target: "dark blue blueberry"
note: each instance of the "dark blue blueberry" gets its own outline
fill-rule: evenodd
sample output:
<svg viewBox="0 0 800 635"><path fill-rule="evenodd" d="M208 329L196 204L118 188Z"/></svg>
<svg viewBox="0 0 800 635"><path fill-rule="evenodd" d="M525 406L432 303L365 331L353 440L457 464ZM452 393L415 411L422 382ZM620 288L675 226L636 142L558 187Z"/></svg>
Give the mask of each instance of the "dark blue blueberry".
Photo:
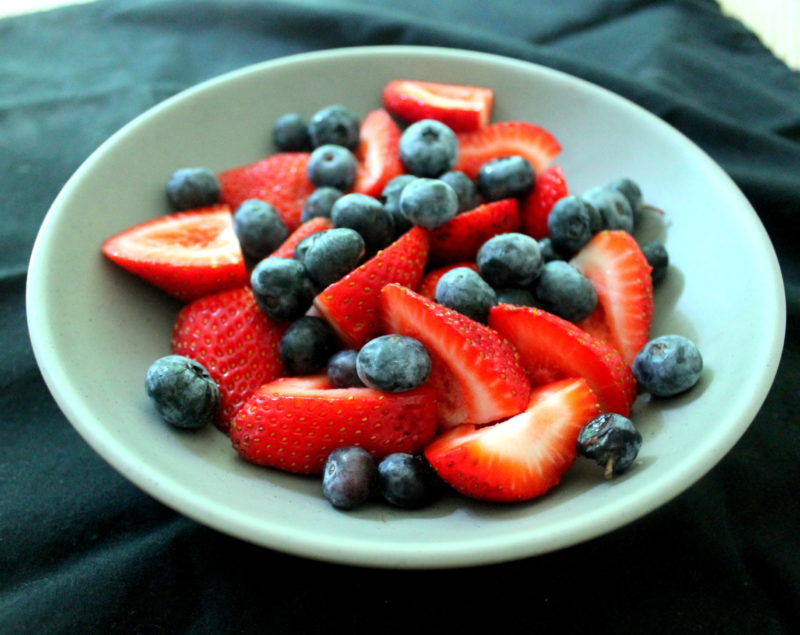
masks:
<svg viewBox="0 0 800 635"><path fill-rule="evenodd" d="M476 261L480 274L487 283L496 288L507 287L526 287L532 284L541 272L543 261L539 244L537 240L525 234L514 232L510 232L496 235L485 242L480 248L477 254Z"/></svg>
<svg viewBox="0 0 800 635"><path fill-rule="evenodd" d="M632 232L634 227L634 220L633 211L626 197L618 191L602 186L591 188L582 197L598 211L602 220L602 225L604 229Z"/></svg>
<svg viewBox="0 0 800 635"><path fill-rule="evenodd" d="M357 116L349 109L339 104L326 107L314 114L308 126L311 142L314 148L329 144L342 146L354 152L358 146L360 137L360 122Z"/></svg>
<svg viewBox="0 0 800 635"><path fill-rule="evenodd" d="M456 193L458 201L458 213L471 210L479 205L480 199L476 183L463 172L459 171L449 171L438 177L453 188Z"/></svg>
<svg viewBox="0 0 800 635"><path fill-rule="evenodd" d="M324 497L336 508L344 510L352 510L364 504L377 493L377 467L371 454L359 446L342 446L332 451L327 458L323 469L322 484L322 492Z"/></svg>
<svg viewBox="0 0 800 635"><path fill-rule="evenodd" d="M538 240L539 243L543 261L548 262L555 260L564 260L565 258L562 254L558 252L552 243L552 241L549 237L545 237Z"/></svg>
<svg viewBox="0 0 800 635"><path fill-rule="evenodd" d="M413 175L403 174L395 177L388 182L382 191L381 196L381 200L386 210L392 217L394 224L394 237L398 237L410 229L413 225L401 212L399 203L402 190L407 184L417 178Z"/></svg>
<svg viewBox="0 0 800 635"><path fill-rule="evenodd" d="M357 160L351 151L340 145L326 144L315 149L311 154L307 164L307 175L312 184L316 187L329 186L344 191L351 189L355 181L357 166Z"/></svg>
<svg viewBox="0 0 800 635"><path fill-rule="evenodd" d="M254 296L261 309L273 319L281 321L292 320L304 315L311 305L315 296L315 287L303 263L293 259L276 257L268 257L259 262L251 273L251 285Z"/></svg>
<svg viewBox="0 0 800 635"><path fill-rule="evenodd" d="M402 190L399 203L401 212L412 224L424 227L428 229L435 229L455 216L458 212L458 198L452 187L442 180L430 178L418 178L405 186Z"/></svg>
<svg viewBox="0 0 800 635"><path fill-rule="evenodd" d="M461 313L474 320L486 324L490 307L497 304L496 293L488 283L476 272L472 269L467 267L457 267L446 272L437 283L434 294L436 302Z"/></svg>
<svg viewBox="0 0 800 635"><path fill-rule="evenodd" d="M547 223L549 237L554 248L560 253L570 256L580 250L591 238L594 232L589 206L583 199L574 195L569 195L558 200L553 206L549 214Z"/></svg>
<svg viewBox="0 0 800 635"><path fill-rule="evenodd" d="M609 189L619 192L624 195L634 213L641 211L643 204L643 195L641 189L637 183L631 179L623 177L623 178L616 179L609 184Z"/></svg>
<svg viewBox="0 0 800 635"><path fill-rule="evenodd" d="M335 227L345 227L355 230L361 235L365 242L367 254L373 254L391 243L394 237L394 228L392 218L378 199L358 192L345 195L337 200L332 207L331 218Z"/></svg>
<svg viewBox="0 0 800 635"><path fill-rule="evenodd" d="M323 217L330 218L333 204L343 195L342 191L336 188L328 186L323 186L317 188L309 195L304 204L301 216L301 222L305 222L315 217Z"/></svg>
<svg viewBox="0 0 800 635"><path fill-rule="evenodd" d="M279 348L280 358L289 375L304 375L316 373L325 368L329 359L336 350L338 341L334 331L327 321L318 317L304 315L293 322L285 332L280 341Z"/></svg>
<svg viewBox="0 0 800 635"><path fill-rule="evenodd" d="M349 228L336 228L317 232L303 240L313 239L302 252L302 261L313 281L323 288L337 281L354 269L365 254L365 244L363 239L357 231Z"/></svg>
<svg viewBox="0 0 800 635"><path fill-rule="evenodd" d="M381 495L386 501L395 506L407 509L417 509L423 507L433 499L438 491L438 480L432 468L423 457L406 453L392 453L381 460L378 465L378 488Z"/></svg>
<svg viewBox="0 0 800 635"><path fill-rule="evenodd" d="M168 355L153 362L147 370L145 378L145 390L159 415L165 422L177 428L196 429L215 422L220 407L220 392L218 386L203 365L192 359L179 355Z"/></svg>
<svg viewBox="0 0 800 635"><path fill-rule="evenodd" d="M175 171L168 180L166 186L166 192L168 200L173 209L180 211L209 206L216 204L220 201L221 191L221 186L214 172L207 168L201 167L183 168Z"/></svg>
<svg viewBox="0 0 800 635"><path fill-rule="evenodd" d="M521 306L540 307L533 293L528 289L512 287L505 288L495 289L496 293L497 303L503 303Z"/></svg>
<svg viewBox="0 0 800 635"><path fill-rule="evenodd" d="M356 368L357 351L352 349L345 349L336 353L329 359L327 367L327 376L333 386L337 388L364 387L364 384L358 376Z"/></svg>
<svg viewBox="0 0 800 635"><path fill-rule="evenodd" d="M390 334L377 337L367 342L358 352L356 363L357 373L362 382L367 386L381 391L395 393L408 391L424 383L429 377L431 370L431 359L425 346L418 339L396 334Z"/></svg>
<svg viewBox="0 0 800 635"><path fill-rule="evenodd" d="M401 161L406 171L411 174L422 177L437 178L454 167L458 154L458 142L455 133L446 125L438 121L430 119L423 119L412 124L402 132L399 147L399 152Z"/></svg>
<svg viewBox="0 0 800 635"><path fill-rule="evenodd" d="M678 335L665 335L650 340L635 357L633 365L633 373L640 387L645 391L656 397L665 397L675 395L692 388L699 380L703 367L703 359L696 345L688 338Z"/></svg>
<svg viewBox="0 0 800 635"><path fill-rule="evenodd" d="M478 190L486 201L495 201L508 198L522 197L530 192L535 182L535 174L532 164L524 157L513 155L493 159L483 164L480 169L477 178Z"/></svg>
<svg viewBox="0 0 800 635"><path fill-rule="evenodd" d="M642 251L646 258L648 263L652 268L651 274L652 280L654 284L660 283L666 275L669 265L669 257L665 246L662 242L656 241L652 241L642 246Z"/></svg>
<svg viewBox="0 0 800 635"><path fill-rule="evenodd" d="M259 260L267 256L280 246L289 234L289 230L277 210L270 204L259 199L249 199L242 202L233 215L234 229L243 252L254 260Z"/></svg>
<svg viewBox="0 0 800 635"><path fill-rule="evenodd" d="M273 128L273 141L276 147L279 152L307 152L311 150L312 146L307 123L303 117L297 113L287 113L278 118Z"/></svg>
<svg viewBox="0 0 800 635"><path fill-rule="evenodd" d="M576 268L565 261L557 260L546 263L543 267L534 289L535 296L542 309L572 322L577 322L587 317L595 310L598 301L596 291L590 280Z"/></svg>
<svg viewBox="0 0 800 635"><path fill-rule="evenodd" d="M642 442L642 436L631 421L627 418L615 413L605 413L594 419L584 426L580 432L576 444L576 448L579 454L587 458L594 460L605 469L605 477L609 478L622 473L629 469L638 455Z"/></svg>

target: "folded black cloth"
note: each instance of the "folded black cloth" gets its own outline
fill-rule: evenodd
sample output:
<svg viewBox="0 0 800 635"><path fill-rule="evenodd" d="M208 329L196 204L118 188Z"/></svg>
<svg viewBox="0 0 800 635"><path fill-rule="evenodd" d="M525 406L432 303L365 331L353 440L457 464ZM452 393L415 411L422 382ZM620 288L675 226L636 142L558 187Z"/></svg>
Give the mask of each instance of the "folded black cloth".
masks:
<svg viewBox="0 0 800 635"><path fill-rule="evenodd" d="M800 506L798 500L800 437L796 404L800 395L800 262L796 240L800 210L800 74L787 68L738 22L723 15L714 1L595 0L463 2L459 0L336 0L256 1L103 0L0 21L0 189L2 204L0 264L1 365L0 420L0 633L150 633L505 632L725 633L770 634L800 632ZM155 501L116 473L79 438L51 399L33 359L25 325L24 288L31 246L49 204L78 165L115 130L149 107L184 88L237 67L293 53L337 47L375 44L419 44L474 49L540 63L591 80L637 102L688 135L730 174L754 206L776 246L785 279L788 319L785 349L775 385L750 429L719 465L681 496L636 522L592 541L553 553L505 564L446 571L381 571L317 562L256 547L199 525Z"/></svg>

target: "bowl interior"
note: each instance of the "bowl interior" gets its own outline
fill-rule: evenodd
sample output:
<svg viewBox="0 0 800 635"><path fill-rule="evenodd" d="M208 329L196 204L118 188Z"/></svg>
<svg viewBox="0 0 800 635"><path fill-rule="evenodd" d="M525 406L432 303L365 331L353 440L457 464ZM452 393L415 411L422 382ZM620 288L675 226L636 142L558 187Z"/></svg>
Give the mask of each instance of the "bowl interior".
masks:
<svg viewBox="0 0 800 635"><path fill-rule="evenodd" d="M150 110L117 133L87 160L57 197L41 229L30 261L27 316L35 354L51 391L70 421L98 453L145 491L183 513L213 527L258 544L310 557L368 566L435 567L487 563L533 555L591 538L643 515L691 485L726 453L754 418L774 377L783 340L785 312L781 278L774 251L754 211L723 171L685 137L637 106L584 81L532 64L471 52L413 47L371 47L301 55L249 67L191 89ZM497 92L493 120L525 119L548 128L564 145L559 162L574 193L623 175L639 181L648 202L666 213L650 215L644 233L664 239L672 264L666 282L657 289L653 335L676 332L694 339L703 353L706 371L692 392L664 402L636 401L633 416L645 439L637 466L624 477L605 482L594 465L579 459L561 485L540 500L509 506L479 504L454 495L425 510L409 512L374 505L352 513L335 512L321 496L319 481L251 466L238 459L226 438L214 430L178 435L158 421L143 392L143 376L150 362L168 352L171 327L179 304L107 262L98 251L103 238L167 211L162 190L166 177L177 168L202 165L218 170L253 161L272 151L269 139L272 121L287 111L310 115L327 104L343 103L362 116L379 105L383 83L398 77L490 86Z"/></svg>

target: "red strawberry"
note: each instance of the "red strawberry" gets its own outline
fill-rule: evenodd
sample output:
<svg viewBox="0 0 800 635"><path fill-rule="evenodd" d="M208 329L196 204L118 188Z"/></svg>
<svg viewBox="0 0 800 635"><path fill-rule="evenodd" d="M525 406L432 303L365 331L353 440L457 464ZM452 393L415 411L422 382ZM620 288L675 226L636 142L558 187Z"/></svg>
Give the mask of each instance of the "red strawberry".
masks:
<svg viewBox="0 0 800 635"><path fill-rule="evenodd" d="M486 126L489 122L494 95L492 89L481 87L400 79L387 83L383 92L383 102L388 111L407 122L414 122L423 119L435 119L444 123L456 132L477 130Z"/></svg>
<svg viewBox="0 0 800 635"><path fill-rule="evenodd" d="M424 451L425 456L442 479L464 495L484 501L505 502L529 500L545 493L558 483L577 457L576 441L581 428L599 414L595 397L585 380L578 378L559 380L533 390L526 410L515 416L493 425L480 427L472 425L459 426L438 437Z"/></svg>
<svg viewBox="0 0 800 635"><path fill-rule="evenodd" d="M271 320L257 305L249 286L205 296L183 307L178 314L172 333L172 352L192 358L204 365L219 386L221 394L221 414L218 428L227 431L238 409L258 387L286 374L278 353L278 346L286 325Z"/></svg>
<svg viewBox="0 0 800 635"><path fill-rule="evenodd" d="M495 234L518 231L520 224L519 209L517 199L504 199L499 201L482 204L473 209L457 215L442 225L430 231L430 262L440 264L474 260L481 245Z"/></svg>
<svg viewBox="0 0 800 635"><path fill-rule="evenodd" d="M401 132L397 124L385 110L377 109L369 113L363 121L360 128L360 142L355 154L358 161L356 180L353 188L354 192L363 193L378 198L388 181L404 172L398 149Z"/></svg>
<svg viewBox="0 0 800 635"><path fill-rule="evenodd" d="M101 247L102 253L119 266L180 299L187 301L224 289L242 286L249 280L241 249L233 228L232 214L227 206L219 205L160 216L130 228L105 240Z"/></svg>
<svg viewBox="0 0 800 635"><path fill-rule="evenodd" d="M540 239L549 235L547 222L550 211L556 201L568 195L568 187L562 170L557 164L547 168L537 175L533 191L524 201L521 207L521 224L523 232L535 238Z"/></svg>
<svg viewBox="0 0 800 635"><path fill-rule="evenodd" d="M291 232L299 226L304 202L315 188L307 176L306 169L310 153L297 153L277 153L255 162L226 170L217 174L222 190L221 200L228 204L233 211L245 200L255 198L265 200L275 207Z"/></svg>
<svg viewBox="0 0 800 635"><path fill-rule="evenodd" d="M279 257L292 258L295 248L304 238L317 232L333 228L333 223L328 217L314 217L303 223L287 237L284 241L270 256L275 257Z"/></svg>
<svg viewBox="0 0 800 635"><path fill-rule="evenodd" d="M446 273L452 269L459 267L467 267L472 269L477 272L477 266L474 261L467 261L463 262L456 262L431 270L425 274L418 288L418 293L430 300L435 300L435 288L440 278Z"/></svg>
<svg viewBox="0 0 800 635"><path fill-rule="evenodd" d="M396 284L389 284L381 290L381 316L387 333L397 333L416 338L424 344L431 356L433 364L429 383L437 390L439 427L447 428L466 423L482 424L517 414L524 409L528 401L530 386L515 349L493 330L468 318L461 314L437 304L406 288Z"/></svg>
<svg viewBox="0 0 800 635"><path fill-rule="evenodd" d="M414 227L394 242L338 281L325 288L314 300L314 305L319 312L333 327L344 342L357 349L380 333L379 291L386 284L395 282L415 289L419 285L427 262L428 246L427 231L419 227Z"/></svg>
<svg viewBox="0 0 800 635"><path fill-rule="evenodd" d="M579 324L585 330L606 341L619 351L626 363L630 365L637 354L648 341L653 310L653 291L650 266L634 238L627 232L620 230L605 230L594 236L572 259L571 263L592 281L598 296L598 307L593 314Z"/></svg>
<svg viewBox="0 0 800 635"><path fill-rule="evenodd" d="M352 445L363 447L378 460L393 452L417 453L434 437L436 425L435 396L431 388L424 385L404 393L387 393L367 388L333 388L325 375L279 379L260 387L239 411L229 433L235 450L247 461L296 473L313 474L321 472L327 455L337 447Z"/></svg>
<svg viewBox="0 0 800 635"><path fill-rule="evenodd" d="M550 132L536 125L519 121L508 121L492 124L481 130L458 134L459 148L459 157L454 170L465 171L472 179L476 177L481 166L491 159L511 155L520 155L529 160L537 173L545 169L561 150L560 144Z"/></svg>
<svg viewBox="0 0 800 635"><path fill-rule="evenodd" d="M489 324L516 347L520 354L521 362L534 386L569 377L583 377L596 394L602 412L614 412L625 416L629 415L631 405L636 395L636 383L630 368L622 359L617 351L570 322L540 309L500 304L490 309Z"/></svg>

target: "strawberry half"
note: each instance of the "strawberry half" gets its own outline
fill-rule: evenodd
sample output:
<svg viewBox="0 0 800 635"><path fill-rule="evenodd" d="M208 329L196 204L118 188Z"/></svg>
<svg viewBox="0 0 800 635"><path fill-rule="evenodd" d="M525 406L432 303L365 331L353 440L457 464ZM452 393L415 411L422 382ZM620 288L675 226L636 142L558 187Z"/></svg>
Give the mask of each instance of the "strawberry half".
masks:
<svg viewBox="0 0 800 635"><path fill-rule="evenodd" d="M428 271L424 276L418 288L418 293L429 300L435 300L435 290L439 280L443 275L454 268L463 267L470 268L477 272L478 270L476 263L473 261L467 261L463 262L456 262Z"/></svg>
<svg viewBox="0 0 800 635"><path fill-rule="evenodd" d="M494 96L493 89L473 86L398 79L386 84L383 91L383 103L388 111L407 122L411 123L424 119L435 119L447 125L456 132L477 130L486 126L489 122Z"/></svg>
<svg viewBox="0 0 800 635"><path fill-rule="evenodd" d="M549 235L548 225L547 224L549 213L556 201L568 195L568 188L561 166L553 165L543 170L537 175L533 191L524 200L521 206L521 226L523 232L537 239L543 238Z"/></svg>
<svg viewBox="0 0 800 635"><path fill-rule="evenodd" d="M307 176L306 169L310 153L297 153L277 153L266 157L258 161L220 172L217 176L221 186L221 200L235 210L244 200L255 198L267 201L275 207L291 232L299 226L304 202L315 188Z"/></svg>
<svg viewBox="0 0 800 635"><path fill-rule="evenodd" d="M333 222L327 217L318 216L314 217L303 223L287 237L284 241L270 256L275 257L293 258L295 247L305 238L317 232L333 228Z"/></svg>
<svg viewBox="0 0 800 635"><path fill-rule="evenodd" d="M520 227L520 217L517 199L505 199L483 204L471 210L458 214L440 226L430 231L430 259L433 264L440 264L474 260L481 245L487 240L497 234L517 231Z"/></svg>
<svg viewBox="0 0 800 635"><path fill-rule="evenodd" d="M247 461L295 473L320 474L328 454L339 446L356 445L368 451L378 460L394 452L418 453L434 437L436 425L435 395L431 388L424 385L404 393L386 393L368 388L333 388L325 375L279 379L260 387L238 412L229 434L234 448Z"/></svg>
<svg viewBox="0 0 800 635"><path fill-rule="evenodd" d="M243 255L233 227L233 218L227 205L216 206L168 214L134 226L105 240L101 247L102 253L117 265L181 300L187 301L224 289L242 286L248 281Z"/></svg>
<svg viewBox="0 0 800 635"><path fill-rule="evenodd" d="M506 121L492 124L478 131L458 134L459 156L454 170L462 171L472 178L476 178L480 167L489 160L500 157L518 155L529 160L537 173L545 169L560 152L562 146L551 133L540 127L530 123L518 121Z"/></svg>
<svg viewBox="0 0 800 635"><path fill-rule="evenodd" d="M379 292L385 284L396 283L416 289L421 280L427 262L428 240L426 229L413 227L394 242L338 281L325 288L314 300L314 305L321 315L329 322L340 337L349 346L357 349L381 332Z"/></svg>
<svg viewBox="0 0 800 635"><path fill-rule="evenodd" d="M370 112L363 120L360 129L360 141L355 153L358 164L353 191L378 198L386 184L393 178L403 173L404 169L399 154L400 128L384 109L377 109Z"/></svg>
<svg viewBox="0 0 800 635"><path fill-rule="evenodd" d="M578 378L557 381L535 389L526 408L522 413L490 426L459 426L439 436L424 451L425 456L441 478L459 492L472 498L494 502L508 502L529 500L543 494L559 483L563 475L577 457L576 440L583 426L598 415L595 397L585 380Z"/></svg>
<svg viewBox="0 0 800 635"><path fill-rule="evenodd" d="M528 401L530 386L515 349L494 330L476 322L459 313L432 302L407 288L391 283L381 289L381 316L387 333L396 333L416 338L424 344L432 359L432 369L429 383L437 390L439 427L447 428L466 423L483 424L517 414L524 409Z"/></svg>
<svg viewBox="0 0 800 635"><path fill-rule="evenodd" d="M562 378L583 377L597 396L601 412L613 412L627 417L636 394L636 383L630 367L625 363L617 351L570 322L547 312L535 308L500 304L489 310L489 326L495 329L519 350L521 362L533 386L545 384Z"/></svg>
<svg viewBox="0 0 800 635"><path fill-rule="evenodd" d="M592 281L598 296L598 305L595 311L578 325L584 330L605 341L619 351L624 361L630 365L643 346L648 342L653 311L653 290L650 266L635 239L627 232L620 230L605 230L596 235L572 258L571 263Z"/></svg>
<svg viewBox="0 0 800 635"><path fill-rule="evenodd" d="M171 347L173 353L187 356L203 364L221 389L221 415L217 427L226 432L238 409L258 387L286 374L277 349L287 325L272 320L258 307L249 286L206 296L184 306L179 312L173 328Z"/></svg>

